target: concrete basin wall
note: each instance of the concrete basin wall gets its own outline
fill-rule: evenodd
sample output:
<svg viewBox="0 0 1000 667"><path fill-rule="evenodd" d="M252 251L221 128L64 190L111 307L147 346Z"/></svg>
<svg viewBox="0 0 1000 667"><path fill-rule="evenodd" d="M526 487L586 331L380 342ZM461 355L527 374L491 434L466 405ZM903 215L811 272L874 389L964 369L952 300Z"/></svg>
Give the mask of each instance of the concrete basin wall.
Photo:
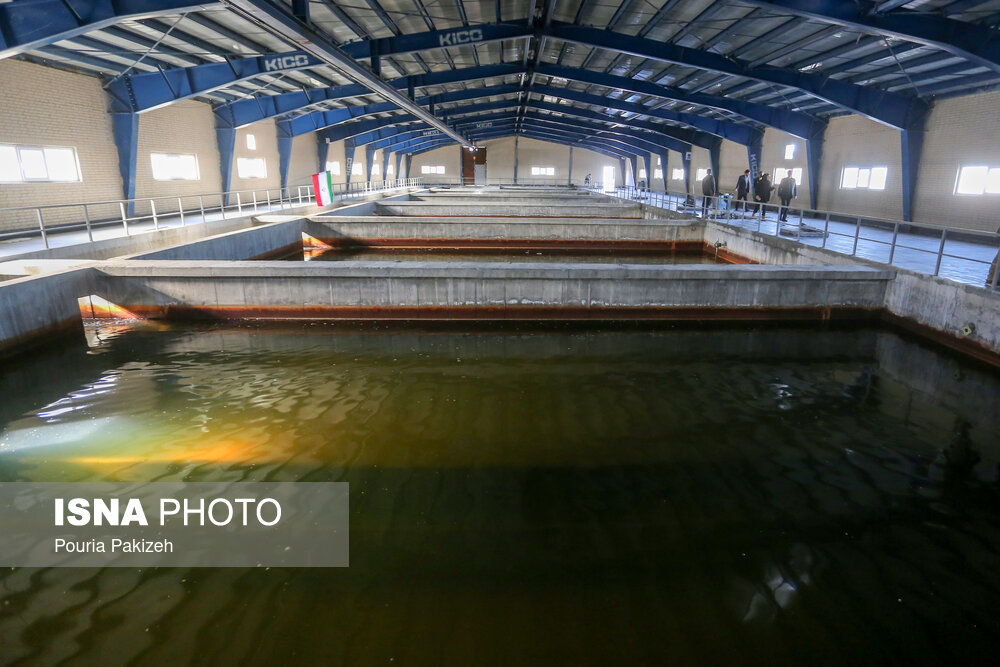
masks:
<svg viewBox="0 0 1000 667"><path fill-rule="evenodd" d="M385 240L389 239L441 241L456 240L493 240L511 244L527 241L552 241L556 245L594 245L600 243L633 242L651 244L687 242L702 247L703 225L699 220L665 221L654 221L627 219L608 219L544 218L540 219L448 218L394 216L326 218L321 216L311 216L305 228L306 233L328 243L349 239L360 240Z"/></svg>
<svg viewBox="0 0 1000 667"><path fill-rule="evenodd" d="M427 201L409 201L405 202L377 202L375 212L379 215L410 216L449 216L528 217L534 218L543 217L642 218L642 213L639 205L632 203L617 203L582 201L573 203L545 206L541 214L537 205L529 203L524 204L497 202L440 203Z"/></svg>
<svg viewBox="0 0 1000 667"><path fill-rule="evenodd" d="M50 274L16 279L0 283L0 353L7 354L32 345L56 335L63 335L70 330L82 335L82 329L80 309L77 298L94 293L96 289L96 274L90 268L78 268Z"/></svg>
<svg viewBox="0 0 1000 667"><path fill-rule="evenodd" d="M102 277L99 295L123 308L146 317L196 316L217 317L309 317L363 319L401 318L574 319L825 319L836 316L838 311L878 313L894 272L861 267L788 267L688 265L684 266L516 263L488 266L477 263L428 264L420 262L344 262L297 265L283 262L156 262L98 265Z"/></svg>
<svg viewBox="0 0 1000 667"><path fill-rule="evenodd" d="M1000 354L1000 293L891 266L896 275L886 293L885 307L896 323L965 353L990 360ZM725 242L728 250L762 263L788 265L862 265L877 268L888 268L885 264L846 255L828 250L799 244L792 241L708 220L704 233L706 243ZM967 324L973 325L971 332L962 331Z"/></svg>

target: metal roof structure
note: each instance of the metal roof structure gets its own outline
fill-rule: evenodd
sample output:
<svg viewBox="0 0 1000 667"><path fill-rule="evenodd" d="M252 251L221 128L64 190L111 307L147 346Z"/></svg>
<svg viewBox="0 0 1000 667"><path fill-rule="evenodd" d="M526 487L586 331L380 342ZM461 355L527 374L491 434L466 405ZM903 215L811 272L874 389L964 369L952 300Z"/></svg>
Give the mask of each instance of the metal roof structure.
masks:
<svg viewBox="0 0 1000 667"><path fill-rule="evenodd" d="M1000 0L599 0L224 0L218 3L183 0L0 0L0 57L17 57L100 76L109 95L124 180L135 180L127 165L135 150L138 115L188 98L210 103L215 111L223 161L231 160L235 129L267 118L276 120L285 176L292 137L318 131L322 139L351 139L351 144L413 154L459 141L470 146L487 138L520 135L594 148L622 158L707 147L716 163L722 138L747 146L750 165L759 161L764 128L775 128L805 139L811 177L818 172L825 126L831 117L854 112L900 131L907 218L929 104L936 98L1000 87Z"/></svg>

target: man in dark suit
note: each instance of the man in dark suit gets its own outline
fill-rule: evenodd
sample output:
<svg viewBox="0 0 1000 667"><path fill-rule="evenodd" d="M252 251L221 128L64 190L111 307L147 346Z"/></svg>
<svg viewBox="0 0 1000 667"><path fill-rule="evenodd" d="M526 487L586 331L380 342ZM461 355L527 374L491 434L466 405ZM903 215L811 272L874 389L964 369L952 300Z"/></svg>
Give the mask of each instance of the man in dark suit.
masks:
<svg viewBox="0 0 1000 667"><path fill-rule="evenodd" d="M739 178L736 187L736 195L737 207L738 209L741 205L743 210L746 210L747 202L751 188L751 182L750 171L748 168ZM738 203L742 201L742 205Z"/></svg>
<svg viewBox="0 0 1000 667"><path fill-rule="evenodd" d="M711 169L708 169L706 175L701 181L703 197L702 202L702 217L707 219L709 210L712 205L712 200L715 196L717 191L715 178Z"/></svg>

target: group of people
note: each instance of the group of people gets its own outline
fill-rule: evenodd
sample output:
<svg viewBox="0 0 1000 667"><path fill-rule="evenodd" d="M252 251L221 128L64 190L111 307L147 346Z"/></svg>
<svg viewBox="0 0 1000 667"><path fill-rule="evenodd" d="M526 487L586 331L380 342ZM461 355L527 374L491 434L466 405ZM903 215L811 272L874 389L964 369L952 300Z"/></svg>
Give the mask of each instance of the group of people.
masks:
<svg viewBox="0 0 1000 667"><path fill-rule="evenodd" d="M753 210L750 217L754 218L759 210L763 220L766 216L766 205L770 200L775 189L781 202L778 214L779 221L786 222L790 202L797 197L797 182L790 174L781 180L776 189L768 173L761 174L756 180L751 181L751 172L748 168L739 178L734 191L737 209L741 206L744 211L748 210L751 191L753 196ZM707 217L711 201L718 193L716 180L712 170L708 169L707 174L701 181L703 198L702 203L702 217Z"/></svg>

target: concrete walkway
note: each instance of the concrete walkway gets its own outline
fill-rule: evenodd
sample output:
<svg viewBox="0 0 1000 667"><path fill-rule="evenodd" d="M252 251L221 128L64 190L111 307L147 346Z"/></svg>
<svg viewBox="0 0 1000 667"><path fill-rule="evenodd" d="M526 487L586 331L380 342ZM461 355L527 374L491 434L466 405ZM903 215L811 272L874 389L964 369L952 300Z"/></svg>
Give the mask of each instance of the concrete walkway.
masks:
<svg viewBox="0 0 1000 667"><path fill-rule="evenodd" d="M822 235L797 237L786 232L794 232L800 221L798 210L791 208L788 218L789 222L781 226L787 231L778 237L794 240L810 246L820 247L874 261L888 264L893 234L892 230L862 224L856 250L854 251L856 223L830 221L826 239ZM997 256L1000 239L999 235L993 244L960 240L946 239L938 276L962 283L980 286L985 286L990 264ZM897 239L897 245L891 265L931 275L934 274L941 242L939 237L900 232ZM773 205L765 220L749 218L749 214L737 210L730 219L720 210L709 216L715 221L757 231L770 235L778 235L777 207ZM801 223L823 230L827 223L825 218L802 216ZM659 206L655 192L651 201L648 197L634 196L627 198ZM700 198L695 198L699 205L694 209L680 209L700 218ZM666 209L677 210L676 201L666 200ZM619 190L614 195L623 196L624 192Z"/></svg>

